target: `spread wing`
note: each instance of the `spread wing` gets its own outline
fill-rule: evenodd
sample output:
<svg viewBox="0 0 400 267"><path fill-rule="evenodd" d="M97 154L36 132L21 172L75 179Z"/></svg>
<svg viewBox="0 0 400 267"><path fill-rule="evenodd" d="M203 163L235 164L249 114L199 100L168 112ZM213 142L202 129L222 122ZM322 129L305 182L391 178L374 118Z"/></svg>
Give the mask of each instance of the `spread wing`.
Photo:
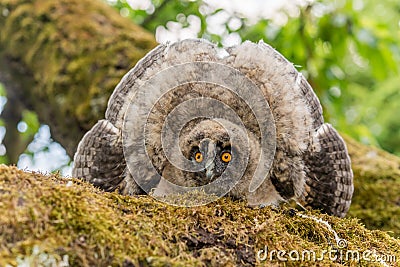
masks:
<svg viewBox="0 0 400 267"><path fill-rule="evenodd" d="M170 95L159 101L157 116L149 117L152 133L150 140L146 140L150 158L160 174L165 164L165 157L160 150L161 146L159 138L166 112L170 112L179 101L191 98L190 94L204 94L232 103L255 135L261 138L276 138L276 149L269 178L281 197L285 199L295 198L304 204L338 216L344 216L349 208L353 191L353 177L350 160L343 140L331 125L324 123L320 102L309 84L290 62L270 46L262 42L257 44L248 42L226 50L226 55L219 55L217 46L202 40L185 40L176 43L158 46L147 55L131 70L123 77L110 98L104 120L99 121L82 139L76 152L73 174L107 191L113 191L117 189L124 194L144 193L135 182L125 160L122 145L122 135L127 108L143 84L159 72L172 66L188 62L203 61L217 62L234 68L244 74L261 90L271 109L276 129L276 136L260 136L260 131L252 122L251 114L242 106L243 100L233 100L233 93L221 93L217 87L209 91L199 90L194 93L196 86L188 85L182 94ZM177 101L167 97L175 97ZM245 93L250 96L252 92Z"/></svg>

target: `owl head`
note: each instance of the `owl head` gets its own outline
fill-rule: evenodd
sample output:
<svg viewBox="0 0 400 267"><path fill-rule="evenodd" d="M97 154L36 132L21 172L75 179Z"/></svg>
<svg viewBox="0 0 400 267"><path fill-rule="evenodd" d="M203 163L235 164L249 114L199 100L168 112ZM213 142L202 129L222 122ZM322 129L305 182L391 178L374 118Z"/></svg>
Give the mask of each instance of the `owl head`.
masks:
<svg viewBox="0 0 400 267"><path fill-rule="evenodd" d="M180 149L184 150L184 156L194 164L200 167L200 171L194 173L194 177L198 185L204 185L209 183L222 174L232 159L232 145L230 142L230 138L228 133L224 127L215 121L211 120L203 120L194 127L184 138L184 147Z"/></svg>
<svg viewBox="0 0 400 267"><path fill-rule="evenodd" d="M185 158L193 163L198 171L186 173L185 177L192 180L192 186L200 186L208 184L212 182L222 175L226 170L229 164L237 165L241 161L236 161L237 157L244 156L239 154L240 153L246 154L240 144L248 143L248 135L237 127L231 127L229 129L219 121L211 119L205 119L190 127L190 130L186 133L181 135L180 148ZM232 138L232 131L236 133L236 138ZM234 171L236 167L232 166ZM231 131L231 135L229 134L229 130ZM236 169L240 169L238 165Z"/></svg>

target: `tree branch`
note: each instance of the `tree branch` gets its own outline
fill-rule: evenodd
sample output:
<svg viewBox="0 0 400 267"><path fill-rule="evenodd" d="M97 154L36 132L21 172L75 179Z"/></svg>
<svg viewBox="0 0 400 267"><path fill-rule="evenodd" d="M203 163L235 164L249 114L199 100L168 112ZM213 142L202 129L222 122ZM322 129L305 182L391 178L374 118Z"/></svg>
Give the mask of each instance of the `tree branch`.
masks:
<svg viewBox="0 0 400 267"><path fill-rule="evenodd" d="M85 132L104 114L109 96L120 79L148 51L156 45L154 38L150 33L132 23L129 19L123 18L111 7L101 1L85 0L63 0L59 1L47 0L0 0L0 9L6 16L0 15L0 73L0 82L4 83L8 94L19 92L18 98L25 108L31 107L36 111L41 122L50 126L53 138L64 146L71 157L74 153L77 144ZM9 99L9 105L16 105L14 99Z"/></svg>

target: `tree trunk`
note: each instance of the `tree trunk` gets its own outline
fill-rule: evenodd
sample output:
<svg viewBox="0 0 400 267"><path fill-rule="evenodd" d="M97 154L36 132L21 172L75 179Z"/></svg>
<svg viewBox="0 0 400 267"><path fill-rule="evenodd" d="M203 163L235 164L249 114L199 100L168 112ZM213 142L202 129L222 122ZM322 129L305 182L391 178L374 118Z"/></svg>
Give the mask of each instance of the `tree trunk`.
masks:
<svg viewBox="0 0 400 267"><path fill-rule="evenodd" d="M77 144L85 132L104 114L109 96L123 75L148 51L156 45L153 35L122 17L111 7L97 0L0 0L0 82L5 85L8 99L3 116L9 126L6 133L11 133L20 119L19 114L15 114L15 107L34 110L38 115L41 123L50 125L53 138L64 146L70 156L74 154ZM19 155L26 147L19 148L14 145L17 136L13 133L8 144L8 149Z"/></svg>

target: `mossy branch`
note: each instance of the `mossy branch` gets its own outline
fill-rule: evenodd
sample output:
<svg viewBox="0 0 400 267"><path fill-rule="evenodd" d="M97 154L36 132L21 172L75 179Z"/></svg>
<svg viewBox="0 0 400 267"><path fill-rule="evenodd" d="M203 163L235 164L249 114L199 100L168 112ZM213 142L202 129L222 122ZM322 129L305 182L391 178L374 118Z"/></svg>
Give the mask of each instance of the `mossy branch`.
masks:
<svg viewBox="0 0 400 267"><path fill-rule="evenodd" d="M158 202L148 196L133 197L101 192L90 185L74 179L70 180L54 175L45 176L37 173L28 173L2 165L0 169L0 220L1 234L0 265L10 264L15 265L21 261L36 266L44 259L51 259L57 263L68 262L70 266L246 266L279 264L277 257L272 255L272 263L268 257L263 261L265 249L303 252L311 250L320 256L323 250L333 250L338 249L334 236L328 228L310 217L319 217L328 223L341 239L346 240L347 246L341 251L370 251L380 256L392 256L385 258L392 261L400 259L400 240L392 237L381 231L370 231L353 218L342 219L312 212L301 212L306 216L299 216L288 207L283 207L279 212L268 208L258 209L248 208L245 203L223 198L206 206L191 208L183 208L171 206ZM321 266L347 266L352 264L351 258L336 261L326 256L323 260L317 260ZM287 261L285 266L315 266L316 261ZM362 265L370 263L363 259L359 259Z"/></svg>
<svg viewBox="0 0 400 267"><path fill-rule="evenodd" d="M78 142L83 135L104 113L108 99L114 88L125 73L147 52L156 45L153 35L119 15L114 9L101 1L87 0L63 0L59 1L47 0L0 0L0 82L4 83L8 94L19 92L19 97L25 108L32 109L37 112L41 122L50 125L53 138L64 146L71 157L74 153ZM6 105L14 105L11 101Z"/></svg>
<svg viewBox="0 0 400 267"><path fill-rule="evenodd" d="M395 236L400 237L400 158L384 151L373 147L363 145L348 136L344 136L347 144L350 156L352 160L352 166L354 174L354 184L355 190L349 212L349 216L358 217L369 229L380 229L388 231Z"/></svg>

